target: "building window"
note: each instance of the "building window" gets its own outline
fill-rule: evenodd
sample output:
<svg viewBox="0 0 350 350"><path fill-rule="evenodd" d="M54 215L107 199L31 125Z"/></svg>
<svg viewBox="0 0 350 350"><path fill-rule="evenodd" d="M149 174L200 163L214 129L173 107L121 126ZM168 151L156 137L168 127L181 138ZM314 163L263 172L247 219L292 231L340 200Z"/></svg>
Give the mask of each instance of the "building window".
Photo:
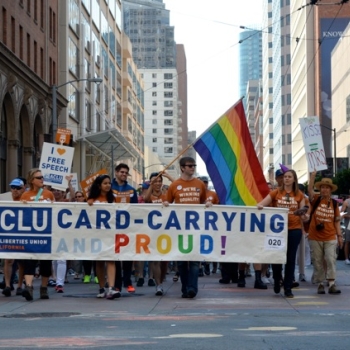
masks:
<svg viewBox="0 0 350 350"><path fill-rule="evenodd" d="M37 72L38 68L38 54L37 43L38 42L34 41L34 72L37 73L38 71Z"/></svg>
<svg viewBox="0 0 350 350"><path fill-rule="evenodd" d="M164 124L165 126L169 126L173 125L173 120L166 119L165 121L164 119Z"/></svg>
<svg viewBox="0 0 350 350"><path fill-rule="evenodd" d="M23 27L21 26L19 26L19 56L22 61L23 59Z"/></svg>
<svg viewBox="0 0 350 350"><path fill-rule="evenodd" d="M156 125L157 123L157 119L152 119L152 124Z"/></svg>
<svg viewBox="0 0 350 350"><path fill-rule="evenodd" d="M173 96L173 92L164 92L164 98L172 98Z"/></svg>
<svg viewBox="0 0 350 350"><path fill-rule="evenodd" d="M173 74L171 73L165 73L164 75L164 79L167 80L173 79Z"/></svg>
<svg viewBox="0 0 350 350"><path fill-rule="evenodd" d="M153 130L152 128L152 133L155 134L157 133L157 129L155 127Z"/></svg>
<svg viewBox="0 0 350 350"><path fill-rule="evenodd" d="M165 138L164 141L165 144L173 144L173 138Z"/></svg>
<svg viewBox="0 0 350 350"><path fill-rule="evenodd" d="M153 139L152 137L152 142L155 143L157 142L157 138L155 136Z"/></svg>
<svg viewBox="0 0 350 350"><path fill-rule="evenodd" d="M11 17L11 49L15 54L15 45L16 41L15 32L15 18Z"/></svg>
<svg viewBox="0 0 350 350"><path fill-rule="evenodd" d="M157 106L157 101L152 101L152 106Z"/></svg>
<svg viewBox="0 0 350 350"><path fill-rule="evenodd" d="M43 48L40 48L40 76L43 80L44 76L44 52Z"/></svg>
<svg viewBox="0 0 350 350"><path fill-rule="evenodd" d="M287 125L291 125L291 113L288 113L287 116Z"/></svg>
<svg viewBox="0 0 350 350"><path fill-rule="evenodd" d="M269 133L269 139L273 139L273 133Z"/></svg>
<svg viewBox="0 0 350 350"><path fill-rule="evenodd" d="M6 47L7 43L7 11L3 6L2 11L2 20L3 36L3 42Z"/></svg>
<svg viewBox="0 0 350 350"><path fill-rule="evenodd" d="M152 97L156 97L157 96L157 92L152 92Z"/></svg>
<svg viewBox="0 0 350 350"><path fill-rule="evenodd" d="M37 23L38 17L38 12L37 14L38 6L38 0L34 0L34 19L35 23Z"/></svg>
<svg viewBox="0 0 350 350"><path fill-rule="evenodd" d="M31 52L30 47L30 34L27 34L27 64L30 68L30 62L31 58L30 56Z"/></svg>
<svg viewBox="0 0 350 350"><path fill-rule="evenodd" d="M152 83L152 87L157 87L157 83L153 82L155 83Z"/></svg>
<svg viewBox="0 0 350 350"><path fill-rule="evenodd" d="M172 89L173 87L173 83L164 83L164 88L167 89Z"/></svg>
<svg viewBox="0 0 350 350"><path fill-rule="evenodd" d="M164 130L164 134L167 135L172 135L173 133L173 129L171 128L172 129L165 128Z"/></svg>
<svg viewBox="0 0 350 350"><path fill-rule="evenodd" d="M165 110L164 112L164 116L173 116L173 110Z"/></svg>
<svg viewBox="0 0 350 350"><path fill-rule="evenodd" d="M164 147L164 153L170 154L168 153L173 153L173 147Z"/></svg>
<svg viewBox="0 0 350 350"><path fill-rule="evenodd" d="M152 113L152 115L157 115L157 110L153 110Z"/></svg>
<svg viewBox="0 0 350 350"><path fill-rule="evenodd" d="M157 151L157 147L152 147L152 150L155 154Z"/></svg>
<svg viewBox="0 0 350 350"><path fill-rule="evenodd" d="M152 73L152 78L155 79L157 78L157 73Z"/></svg>
<svg viewBox="0 0 350 350"><path fill-rule="evenodd" d="M173 105L173 101L164 101L164 107L172 107Z"/></svg>

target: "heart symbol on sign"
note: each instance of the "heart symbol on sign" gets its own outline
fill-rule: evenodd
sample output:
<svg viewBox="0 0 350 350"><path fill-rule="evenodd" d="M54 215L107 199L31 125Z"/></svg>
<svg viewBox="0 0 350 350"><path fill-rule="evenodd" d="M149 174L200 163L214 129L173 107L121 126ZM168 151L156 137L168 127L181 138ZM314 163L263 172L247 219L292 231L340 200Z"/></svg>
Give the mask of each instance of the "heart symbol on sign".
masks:
<svg viewBox="0 0 350 350"><path fill-rule="evenodd" d="M62 155L66 152L65 149L58 148L57 151L59 154L60 155Z"/></svg>

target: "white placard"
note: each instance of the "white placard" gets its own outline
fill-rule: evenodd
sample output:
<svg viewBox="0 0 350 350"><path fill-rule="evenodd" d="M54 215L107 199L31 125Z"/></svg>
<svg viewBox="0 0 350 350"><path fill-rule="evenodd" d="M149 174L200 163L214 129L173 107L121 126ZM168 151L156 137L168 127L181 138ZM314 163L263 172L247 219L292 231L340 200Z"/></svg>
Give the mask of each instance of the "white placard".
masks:
<svg viewBox="0 0 350 350"><path fill-rule="evenodd" d="M40 163L39 167L44 177L44 184L49 185L57 189L65 190L68 186L68 182L66 176L70 175L74 152L74 148L61 145L58 145L44 142L41 157Z"/></svg>
<svg viewBox="0 0 350 350"><path fill-rule="evenodd" d="M303 140L305 148L305 152L308 164L309 171L311 172L315 170L318 171L327 169L327 163L323 143L321 130L321 126L319 122L319 118L317 116L302 118L299 119Z"/></svg>
<svg viewBox="0 0 350 350"><path fill-rule="evenodd" d="M288 228L288 216L286 208L266 208L259 210L255 207L232 206L220 205L207 208L203 205L171 205L165 208L160 204L116 204L96 203L90 207L87 203L66 202L62 203L45 203L33 202L25 204L18 202L0 202L0 258L15 259L96 260L169 261L205 261L267 263L286 263L286 243Z"/></svg>

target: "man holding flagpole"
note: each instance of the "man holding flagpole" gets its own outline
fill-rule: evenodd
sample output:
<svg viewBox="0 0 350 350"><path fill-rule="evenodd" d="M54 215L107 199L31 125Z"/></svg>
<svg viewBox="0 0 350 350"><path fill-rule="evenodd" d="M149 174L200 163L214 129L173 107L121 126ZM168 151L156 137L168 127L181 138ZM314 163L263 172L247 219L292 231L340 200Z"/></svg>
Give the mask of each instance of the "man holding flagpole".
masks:
<svg viewBox="0 0 350 350"><path fill-rule="evenodd" d="M166 207L169 203L184 204L202 204L211 205L210 201L207 201L206 188L203 182L195 177L194 175L196 168L195 160L190 157L182 157L179 162L181 173L181 177L170 184L167 194L167 202L162 202ZM194 298L198 292L198 282L199 262L195 261L179 261L178 266L182 287L182 298Z"/></svg>

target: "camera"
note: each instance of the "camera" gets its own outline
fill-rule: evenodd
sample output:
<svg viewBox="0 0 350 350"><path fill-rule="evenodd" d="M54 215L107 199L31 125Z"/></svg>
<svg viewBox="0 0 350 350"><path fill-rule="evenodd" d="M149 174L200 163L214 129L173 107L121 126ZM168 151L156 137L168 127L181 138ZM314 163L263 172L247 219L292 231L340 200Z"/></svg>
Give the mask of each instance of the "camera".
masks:
<svg viewBox="0 0 350 350"><path fill-rule="evenodd" d="M316 230L319 231L323 230L324 228L324 223L320 223L316 225Z"/></svg>

